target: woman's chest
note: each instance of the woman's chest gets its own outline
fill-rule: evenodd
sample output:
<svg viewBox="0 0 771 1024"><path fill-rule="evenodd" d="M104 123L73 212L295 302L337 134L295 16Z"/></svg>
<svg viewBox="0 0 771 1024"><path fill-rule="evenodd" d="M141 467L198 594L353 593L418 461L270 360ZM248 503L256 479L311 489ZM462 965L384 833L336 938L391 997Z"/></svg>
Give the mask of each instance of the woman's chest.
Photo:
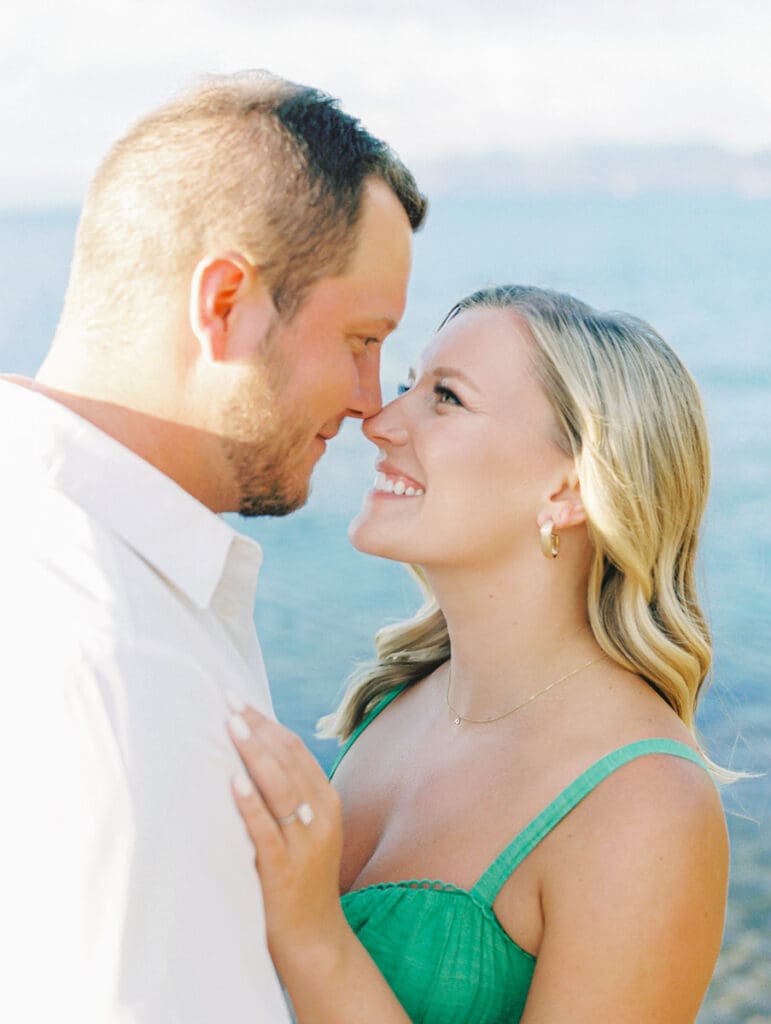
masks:
<svg viewBox="0 0 771 1024"><path fill-rule="evenodd" d="M526 822L530 801L516 796L527 792L528 765L504 764L503 752L478 740L472 749L462 738L402 737L402 742L387 743L374 735L361 737L343 761L334 779L342 797L345 840L341 872L342 892L381 882L420 878L440 880L470 889L488 864Z"/></svg>

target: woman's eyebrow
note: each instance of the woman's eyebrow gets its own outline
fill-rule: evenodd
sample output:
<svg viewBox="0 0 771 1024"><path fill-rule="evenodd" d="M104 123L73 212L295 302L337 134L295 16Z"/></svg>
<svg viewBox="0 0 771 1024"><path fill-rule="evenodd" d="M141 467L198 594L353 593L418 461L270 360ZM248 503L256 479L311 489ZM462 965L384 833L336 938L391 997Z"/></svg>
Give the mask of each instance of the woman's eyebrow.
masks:
<svg viewBox="0 0 771 1024"><path fill-rule="evenodd" d="M436 378L441 378L448 377L457 379L461 381L478 393L481 394L479 387L474 383L468 375L461 370L457 368L445 366L439 366L432 369L432 375Z"/></svg>

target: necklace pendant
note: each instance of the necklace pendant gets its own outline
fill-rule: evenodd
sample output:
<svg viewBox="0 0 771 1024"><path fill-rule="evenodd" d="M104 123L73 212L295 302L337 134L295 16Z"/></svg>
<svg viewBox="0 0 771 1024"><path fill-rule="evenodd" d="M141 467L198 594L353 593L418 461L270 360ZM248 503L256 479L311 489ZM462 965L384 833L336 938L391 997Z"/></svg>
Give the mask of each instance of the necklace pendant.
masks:
<svg viewBox="0 0 771 1024"><path fill-rule="evenodd" d="M461 724L461 718L458 716L454 719L453 724L457 726Z"/></svg>

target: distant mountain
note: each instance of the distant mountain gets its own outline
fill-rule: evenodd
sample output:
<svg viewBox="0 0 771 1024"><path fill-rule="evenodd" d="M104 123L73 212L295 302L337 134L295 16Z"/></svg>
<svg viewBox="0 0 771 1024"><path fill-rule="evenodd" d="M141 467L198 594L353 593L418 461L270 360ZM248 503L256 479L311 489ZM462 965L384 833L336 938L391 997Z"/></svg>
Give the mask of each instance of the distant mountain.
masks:
<svg viewBox="0 0 771 1024"><path fill-rule="evenodd" d="M461 155L441 158L416 167L421 185L432 195L476 194L499 195L522 193L596 192L624 196L653 191L677 191L695 193L729 193L762 198L771 197L771 149L753 153L740 153L708 145L587 145L515 152L502 151L473 156Z"/></svg>

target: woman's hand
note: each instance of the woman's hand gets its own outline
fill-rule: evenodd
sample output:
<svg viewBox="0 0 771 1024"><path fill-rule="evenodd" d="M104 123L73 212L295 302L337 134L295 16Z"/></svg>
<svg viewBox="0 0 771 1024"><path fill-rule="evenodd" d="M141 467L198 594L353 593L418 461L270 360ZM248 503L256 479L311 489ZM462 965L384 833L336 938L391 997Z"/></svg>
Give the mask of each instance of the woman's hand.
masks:
<svg viewBox="0 0 771 1024"><path fill-rule="evenodd" d="M362 1024L362 1006L367 1006L366 1018L382 1024L409 1024L408 1018L379 971L346 922L339 899L339 871L342 847L341 809L338 795L328 782L318 763L296 735L258 712L231 699L232 714L227 727L247 771L236 774L232 782L233 795L255 849L264 898L268 943L277 969L289 993L299 1024Z"/></svg>
<svg viewBox="0 0 771 1024"><path fill-rule="evenodd" d="M246 769L232 779L232 792L254 847L263 891L269 948L281 975L290 975L301 966L307 972L316 956L327 968L347 939L347 926L339 903L339 871L342 846L342 829L339 797L326 778L317 761L294 733L249 707L242 706L228 721L228 730Z"/></svg>

